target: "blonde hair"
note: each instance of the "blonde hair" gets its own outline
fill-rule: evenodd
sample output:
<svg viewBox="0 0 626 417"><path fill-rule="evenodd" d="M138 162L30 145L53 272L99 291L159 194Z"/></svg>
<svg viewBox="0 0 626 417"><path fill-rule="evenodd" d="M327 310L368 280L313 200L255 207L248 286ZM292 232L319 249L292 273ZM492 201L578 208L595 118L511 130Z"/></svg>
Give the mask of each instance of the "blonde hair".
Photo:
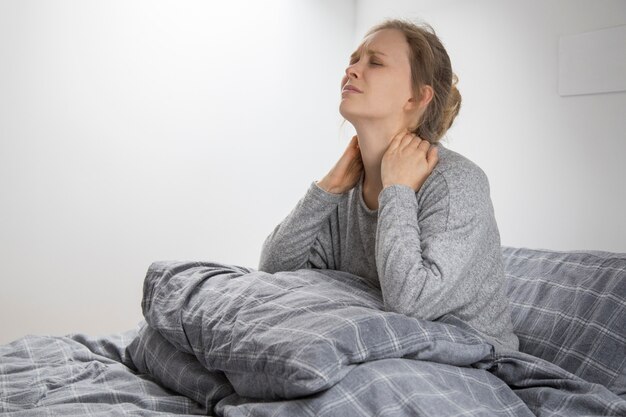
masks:
<svg viewBox="0 0 626 417"><path fill-rule="evenodd" d="M429 85L433 88L433 96L417 125L412 131L421 138L427 140L432 144L437 143L440 139L451 126L460 109L462 99L457 87L458 77L453 73L449 57L442 43L431 26L426 23L419 25L407 19L387 19L367 30L365 37L383 29L395 29L400 31L404 34L409 46L409 59L411 70L411 79L414 96L419 101L421 97L422 86Z"/></svg>

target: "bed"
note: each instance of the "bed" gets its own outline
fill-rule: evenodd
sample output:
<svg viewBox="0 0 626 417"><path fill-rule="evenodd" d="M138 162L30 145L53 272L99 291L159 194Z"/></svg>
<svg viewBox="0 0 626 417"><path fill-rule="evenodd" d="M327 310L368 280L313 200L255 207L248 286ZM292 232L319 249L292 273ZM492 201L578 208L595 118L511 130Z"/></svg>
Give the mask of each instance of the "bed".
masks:
<svg viewBox="0 0 626 417"><path fill-rule="evenodd" d="M520 340L520 352L498 352L462 324L446 320L426 321L383 310L381 293L357 276L335 270L305 269L270 274L247 267L207 261L157 261L147 269L141 303L144 318L131 330L97 337L79 333L57 336L28 335L0 347L0 414L9 416L200 415L227 416L418 416L626 416L626 254L601 251L558 251L502 246L507 294L511 302L514 329Z"/></svg>

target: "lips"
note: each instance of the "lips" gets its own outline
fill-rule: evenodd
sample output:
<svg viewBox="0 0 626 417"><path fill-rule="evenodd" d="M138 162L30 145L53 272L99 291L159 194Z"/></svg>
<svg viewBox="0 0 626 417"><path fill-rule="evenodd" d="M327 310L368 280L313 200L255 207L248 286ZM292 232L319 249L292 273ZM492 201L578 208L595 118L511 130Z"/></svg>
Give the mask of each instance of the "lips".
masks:
<svg viewBox="0 0 626 417"><path fill-rule="evenodd" d="M345 85L342 91L350 90L355 92L362 93L362 91L354 86L350 85Z"/></svg>

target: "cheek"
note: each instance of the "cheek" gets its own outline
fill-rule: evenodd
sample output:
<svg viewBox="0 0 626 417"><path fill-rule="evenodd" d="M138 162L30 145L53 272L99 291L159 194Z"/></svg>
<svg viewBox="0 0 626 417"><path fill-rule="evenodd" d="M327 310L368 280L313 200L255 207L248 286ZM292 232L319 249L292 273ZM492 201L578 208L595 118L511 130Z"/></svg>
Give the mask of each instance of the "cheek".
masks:
<svg viewBox="0 0 626 417"><path fill-rule="evenodd" d="M394 102L399 101L400 97L404 98L404 93L406 89L405 83L401 82L397 77L385 77L381 78L377 84L377 92L381 99L387 102Z"/></svg>
<svg viewBox="0 0 626 417"><path fill-rule="evenodd" d="M390 79L386 86L387 91L391 92L389 94L389 99L399 103L399 104L403 105L407 99L411 94L411 85L410 81L398 76Z"/></svg>

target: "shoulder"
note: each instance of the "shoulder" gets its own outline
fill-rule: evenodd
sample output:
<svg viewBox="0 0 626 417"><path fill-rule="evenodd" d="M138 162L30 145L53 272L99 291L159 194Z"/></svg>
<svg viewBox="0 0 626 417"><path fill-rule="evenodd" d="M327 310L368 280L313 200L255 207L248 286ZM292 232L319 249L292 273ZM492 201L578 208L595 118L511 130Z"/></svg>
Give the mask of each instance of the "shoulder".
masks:
<svg viewBox="0 0 626 417"><path fill-rule="evenodd" d="M470 221L482 218L490 213L492 209L488 179L484 171L474 162L462 155L439 144L439 160L433 171L417 193L418 204L426 210L443 209L447 211L447 223L449 227L453 227L457 224L465 224Z"/></svg>
<svg viewBox="0 0 626 417"><path fill-rule="evenodd" d="M489 182L486 174L477 164L465 156L446 147L441 144L437 144L438 150L439 160L429 178L431 184L427 184L428 180L423 184L428 188L428 186L433 186L443 191L443 189L452 196L459 197L459 198L480 195L485 196L489 196Z"/></svg>

